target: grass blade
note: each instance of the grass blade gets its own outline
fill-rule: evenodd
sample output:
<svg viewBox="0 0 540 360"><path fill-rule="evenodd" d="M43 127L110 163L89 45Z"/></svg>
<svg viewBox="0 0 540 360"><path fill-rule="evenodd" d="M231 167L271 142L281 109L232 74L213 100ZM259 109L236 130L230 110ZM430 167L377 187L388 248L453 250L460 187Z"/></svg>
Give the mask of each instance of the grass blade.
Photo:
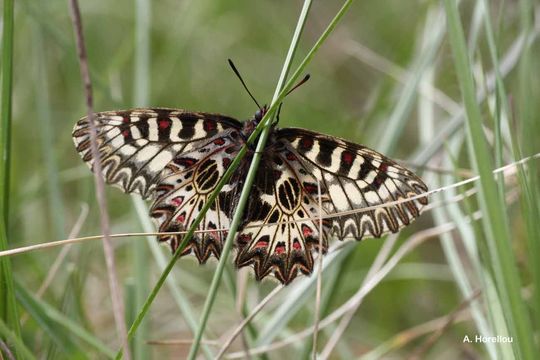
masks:
<svg viewBox="0 0 540 360"><path fill-rule="evenodd" d="M20 354L23 359L31 359L29 360L35 359L31 351L27 348L18 335L15 334L6 324L1 318L0 320L0 334L2 339L6 339L13 344L16 351L16 353ZM0 356L2 356L3 351L0 352Z"/></svg>
<svg viewBox="0 0 540 360"><path fill-rule="evenodd" d="M104 180L102 176L102 167L97 142L97 131L94 122L92 82L90 76L85 42L81 16L79 7L78 0L70 0L69 4L77 49L77 53L79 61L81 78L84 85L84 92L86 103L87 117L89 121L91 150L92 157L95 159L93 164L96 193L96 197L99 208L101 228L103 236L103 247L106 263L114 317L119 339L124 349L125 355L128 360L131 358L128 344L125 317L125 313L118 281L114 252L110 238L110 224L104 187Z"/></svg>
<svg viewBox="0 0 540 360"><path fill-rule="evenodd" d="M128 341L133 336L156 296L183 250L192 237L196 229L210 207L218 196L219 192L228 181L241 162L247 151L247 147L243 146L221 179L216 186L215 190L210 196L197 217L179 245L174 255L158 280L130 329L128 333ZM283 89L269 108L268 111L246 142L248 145L253 143L259 136L261 132L277 109L278 105L283 99L307 66L316 52L330 34L351 5L354 0L347 0L318 40L305 57L297 69L289 79ZM117 354L116 358L119 359L122 355L121 349Z"/></svg>
<svg viewBox="0 0 540 360"><path fill-rule="evenodd" d="M521 166L518 173L522 190L523 215L528 231L528 253L531 254L528 259L528 264L531 269L533 294L531 303L533 310L536 332L540 326L540 263L533 257L540 252L540 207L540 194L539 169L537 163L530 163L527 174ZM518 86L519 102L518 115L522 124L521 137L522 148L520 152L517 139L514 142L514 156L521 156L522 152L526 154L538 153L540 149L538 142L538 136L540 129L537 114L537 100L539 96L538 87L533 86L539 75L538 66L534 66L534 56L531 42L527 43L518 68ZM522 30L530 39L538 30L533 25L534 6L530 0L520 0L520 21Z"/></svg>
<svg viewBox="0 0 540 360"><path fill-rule="evenodd" d="M11 143L12 94L13 72L13 48L14 26L14 0L6 0L3 4L2 55L2 64L1 73L2 79L1 88L0 161L0 250L8 250L8 245L10 177L11 155L10 151ZM12 273L11 261L5 257L0 259L0 317L11 329L15 336L20 337L20 330L19 317L15 297Z"/></svg>
<svg viewBox="0 0 540 360"><path fill-rule="evenodd" d="M467 115L467 141L470 159L476 172L480 175L479 197L480 207L483 214L482 221L489 251L488 257L494 271L497 284L497 289L503 301L503 307L507 323L515 340L512 344L516 357L526 359L534 359L534 352L531 327L521 296L521 282L518 275L510 243L509 232L504 210L500 206L502 202L494 179L491 173L492 163L488 147L482 128L482 121L480 109L476 101L476 95L470 60L465 42L465 38L458 10L458 4L451 0L445 0L444 5L448 17L449 35L450 44L455 58L455 66Z"/></svg>
<svg viewBox="0 0 540 360"><path fill-rule="evenodd" d="M114 357L114 352L109 348L100 340L95 337L89 332L67 317L50 305L29 293L21 284L17 283L17 296L20 301L26 308L29 313L39 322L43 324L50 324L54 323L60 325L67 334L73 335L81 340L108 358Z"/></svg>
<svg viewBox="0 0 540 360"><path fill-rule="evenodd" d="M231 222L230 226L217 269L212 280L209 292L204 305L198 329L191 349L188 358L192 360L196 357L202 336L206 327L209 314L214 302L220 283L221 277L235 238L238 227L242 220L244 208L247 203L261 158L264 151L265 145L271 130L271 123L267 122L261 134L249 169L246 178L235 213ZM300 38L304 28L311 5L311 0L305 0L298 21L281 73L272 101L272 105L277 104L277 100L284 87Z"/></svg>

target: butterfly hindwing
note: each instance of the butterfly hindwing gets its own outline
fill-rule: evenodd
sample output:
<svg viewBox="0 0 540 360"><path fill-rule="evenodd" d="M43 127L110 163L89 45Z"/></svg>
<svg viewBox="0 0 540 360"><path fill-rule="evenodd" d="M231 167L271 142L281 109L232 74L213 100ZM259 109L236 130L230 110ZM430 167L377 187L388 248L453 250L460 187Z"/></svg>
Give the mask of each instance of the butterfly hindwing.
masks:
<svg viewBox="0 0 540 360"><path fill-rule="evenodd" d="M282 153L272 150L264 154L244 217L244 225L237 238L238 252L236 262L237 267L253 266L257 281L270 274L274 275L279 281L286 284L291 282L299 273L310 274L313 269L312 251L319 248L320 229L318 217L327 213L325 209L319 207L317 196L317 186L314 178L309 174L300 174L295 170L297 160L287 159ZM323 220L323 238L322 253L327 251L327 233L330 228L328 220Z"/></svg>
<svg viewBox="0 0 540 360"><path fill-rule="evenodd" d="M191 112L175 109L150 108L121 111L113 111L96 113L94 119L97 132L97 142L102 164L102 175L107 183L116 186L128 193L132 192L141 194L145 198L150 197L161 172L165 167L178 153L187 152L197 148L206 140L226 129L233 128L240 129L242 125L236 120L225 116L214 114ZM78 151L84 161L92 168L94 160L92 156L90 144L90 126L86 117L76 123L73 132L74 141Z"/></svg>
<svg viewBox="0 0 540 360"><path fill-rule="evenodd" d="M238 134L234 128L224 131L206 143L192 151L178 154L164 169L155 190L156 198L150 210L150 215L158 222L160 232L174 232L185 231L190 228L240 148ZM200 263L204 263L212 255L219 259L227 232L220 229L228 229L230 225L231 208L230 199L236 196L238 183L233 179L223 187L218 197L208 210L197 228L200 232L196 232L181 254L195 254ZM174 253L183 238L183 234L160 235L160 241L169 243Z"/></svg>

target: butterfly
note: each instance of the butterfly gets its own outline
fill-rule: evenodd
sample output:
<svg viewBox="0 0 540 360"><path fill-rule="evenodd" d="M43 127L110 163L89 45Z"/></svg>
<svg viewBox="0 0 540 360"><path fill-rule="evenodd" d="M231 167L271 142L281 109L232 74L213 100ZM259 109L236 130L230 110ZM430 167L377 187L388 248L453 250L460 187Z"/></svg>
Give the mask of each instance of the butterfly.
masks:
<svg viewBox="0 0 540 360"><path fill-rule="evenodd" d="M427 191L427 185L414 173L374 150L339 138L299 128L279 128L273 124L234 244L237 268L251 266L258 281L271 274L283 284L288 284L300 274L310 275L314 267L314 253L326 253L329 239L380 237L387 233L395 233L419 216L428 201L426 197L417 197ZM153 201L149 212L162 232L180 232L189 229L227 169L268 109L263 107L249 120L242 122L224 115L165 108L146 108L95 113L94 120L97 132L97 144L102 165L102 176L106 182L128 193L135 193ZM249 144L247 153L198 226L197 232L184 249L181 255L193 254L202 265L211 257L219 258L227 235L222 229L229 229L255 148ZM83 160L92 169L95 160L91 154L89 120L83 117L74 127L73 137L76 148ZM174 253L184 235L167 234L158 236L159 241L168 243ZM415 196L412 200L363 212L351 211ZM348 211L347 215L322 219L322 234L319 217Z"/></svg>

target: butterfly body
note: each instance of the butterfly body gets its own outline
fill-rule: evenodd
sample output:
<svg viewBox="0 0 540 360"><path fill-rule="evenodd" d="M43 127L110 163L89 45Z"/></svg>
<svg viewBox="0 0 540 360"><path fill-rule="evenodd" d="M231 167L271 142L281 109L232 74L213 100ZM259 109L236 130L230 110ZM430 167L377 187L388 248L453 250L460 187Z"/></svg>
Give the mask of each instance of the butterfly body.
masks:
<svg viewBox="0 0 540 360"><path fill-rule="evenodd" d="M379 237L388 232L396 232L419 215L427 200L423 197L400 204L359 213L355 210L418 195L427 191L425 184L412 172L373 150L341 139L302 129L290 128L279 129L273 124L260 164L234 245L237 252L235 263L238 267L251 266L258 281L271 274L284 284L291 282L299 273L310 274L313 269L313 251L326 252L329 237L361 239L367 237ZM219 258L256 147L246 143L267 110L264 106L253 118L242 123L227 116L174 109L138 109L95 113L98 143L104 180L128 193L137 193L153 201L149 214L158 224L160 232L179 232L187 230L193 222L242 147L247 145L247 153L202 220L196 233L183 251L182 255L193 254L202 264L212 257ZM91 154L88 119L83 118L76 124L73 135L78 152L92 169L94 159ZM183 234L160 235L159 240L169 243L174 252L182 240ZM323 219L320 234L319 217L347 211L344 216ZM322 250L318 248L320 235L323 240Z"/></svg>

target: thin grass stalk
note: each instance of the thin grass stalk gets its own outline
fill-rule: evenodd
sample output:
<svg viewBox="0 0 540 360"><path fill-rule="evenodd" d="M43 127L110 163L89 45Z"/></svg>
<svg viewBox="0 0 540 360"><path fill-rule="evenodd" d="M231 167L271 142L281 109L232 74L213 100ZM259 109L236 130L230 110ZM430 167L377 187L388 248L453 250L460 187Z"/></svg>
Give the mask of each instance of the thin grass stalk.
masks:
<svg viewBox="0 0 540 360"><path fill-rule="evenodd" d="M502 129L511 137L508 133L510 132L510 125L508 121L511 112L507 93L500 69L497 46L489 7L487 0L482 0L477 3L480 11L488 46L490 58L493 66L493 71L495 82L495 104L493 112L495 133L494 149L495 153L495 168L503 165L503 146L504 142ZM493 320L492 323L497 326L494 330L496 334L508 334L509 328L504 322L504 317L501 311L498 312L494 309L499 309L501 305L501 300L497 293L489 290L487 298L491 298L490 302L497 302L497 306L488 306L488 313ZM501 209L506 209L505 194L505 186L503 174L498 174L497 181ZM517 356L517 354L508 354L508 347L498 343L499 355L506 359L512 356ZM487 271L482 271L484 287L488 287L493 283L493 279ZM527 47L524 48L523 57L527 54ZM506 216L509 215L503 210Z"/></svg>
<svg viewBox="0 0 540 360"><path fill-rule="evenodd" d="M462 215L458 205L451 202L447 207L437 207L433 209L433 218L436 224L440 225L449 222L447 211L455 215L454 219L462 238L468 254L479 277L484 273L478 255L478 251L470 230L471 224L465 221L466 217ZM462 260L462 256L452 235L447 233L440 235L440 242L455 281L464 298L470 298L473 290L471 273ZM432 104L421 98L419 102L420 126L418 131L423 145L427 145L435 137L436 121L435 112ZM481 301L476 300L471 303L472 317L480 334L484 336L489 336L493 334L488 324ZM438 176L430 173L426 178L426 182L435 186L452 183L456 181L455 177L447 175ZM463 136L461 132L455 134L446 140L447 152L455 149L457 153L463 144ZM497 359L497 354L495 344L489 342L484 344L491 359ZM476 38L479 25L471 28L470 38ZM445 167L452 168L451 160L446 157L442 160ZM452 189L447 192L443 193L441 197L446 199L455 193ZM433 86L434 76L430 76L426 81ZM424 37L430 36L426 30Z"/></svg>
<svg viewBox="0 0 540 360"><path fill-rule="evenodd" d="M149 105L150 79L150 40L151 18L151 4L149 0L135 0L135 34L134 38L135 54L134 87L133 100L135 107L144 107ZM133 305L134 317L143 305L149 290L149 283L150 269L147 244L140 241L135 241L132 247L134 263L133 264L134 276L136 280L134 286L135 297ZM143 321L139 330L132 343L133 355L134 359L147 359L150 355L149 348L146 341L150 332L150 321ZM132 195L132 200L136 197Z"/></svg>
<svg viewBox="0 0 540 360"><path fill-rule="evenodd" d="M503 163L503 138L501 132L502 121L503 119L507 120L510 114L507 94L500 69L497 47L489 10L488 4L486 0L482 0L478 2L483 15L482 17L490 56L493 67L493 71L495 76L496 88L495 95L497 112L495 111L494 125L495 131L495 167L500 167ZM500 175L498 185L501 200L504 202L504 181L502 181L502 175Z"/></svg>
<svg viewBox="0 0 540 360"><path fill-rule="evenodd" d="M11 152L10 153L11 141L12 103L13 71L14 13L14 0L5 0L3 4L2 52L1 85L0 161L0 251L8 248L9 218L9 196ZM11 263L8 258L0 259L0 319L3 319L17 337L21 337L19 318L15 297Z"/></svg>
<svg viewBox="0 0 540 360"><path fill-rule="evenodd" d="M262 300L256 306L251 312L237 327L224 343L215 359L221 359L224 355L226 351L239 334L241 334L243 329L248 326L253 319L264 307L269 302L280 292L285 288L281 285L278 285Z"/></svg>
<svg viewBox="0 0 540 360"><path fill-rule="evenodd" d="M104 187L104 180L102 174L101 160L97 144L97 132L94 121L92 85L89 72L88 61L80 11L78 4L78 0L70 0L70 8L80 66L81 77L84 87L87 112L87 116L90 127L91 152L94 160L93 166L97 201L99 206L101 227L103 235L103 246L106 263L114 317L119 338L125 353L126 359L131 359L127 337L124 308L117 278L114 251L110 238L110 226Z"/></svg>
<svg viewBox="0 0 540 360"><path fill-rule="evenodd" d="M176 303L184 320L192 333L195 333L197 326L197 322L195 316L195 311L192 307L189 302L188 296L180 286L180 282L177 278L175 273L171 273L166 279L167 285L172 297ZM150 234L154 231L154 227L148 216L148 207L140 197L133 197L133 201L137 215L144 231ZM151 235L146 236L148 246L152 253L159 270L163 272L167 265L167 261L155 236ZM215 357L208 344L203 342L202 347L204 354L207 359L214 359Z"/></svg>
<svg viewBox="0 0 540 360"><path fill-rule="evenodd" d="M478 176L474 176L464 180L431 190L423 194L408 198L385 203L375 206L366 207L352 211L342 211L330 214L323 215L323 219L329 219L366 212L380 208L392 206L400 204L423 197L429 196L474 183L481 178ZM53 241L15 248L8 250L0 251L0 257L9 256L25 253L32 251L45 249L93 240L101 240L103 235L88 236L62 240ZM509 176L513 176L516 172L513 168L525 165L531 161L540 159L540 152L534 155L506 165L500 168L493 170L493 174L504 172ZM177 231L173 232L148 232L126 233L111 234L111 238L170 235L187 235L190 231ZM463 200L463 198L476 194L478 192L469 190L461 195L452 198L451 201L455 202ZM285 224L301 222L305 222L306 218L301 220L285 221L277 223L265 224L260 226L273 226L277 224ZM447 205L445 201L440 201L427 206L426 210L430 210L437 206ZM346 251L347 245L342 243L339 248L344 248L340 252ZM307 277L296 283L307 282L311 278ZM193 233L203 233L208 232L208 230L198 230ZM307 218L307 220L319 220L318 216L311 218ZM224 228L211 231L228 231ZM323 261L324 266L330 265Z"/></svg>
<svg viewBox="0 0 540 360"><path fill-rule="evenodd" d="M452 50L454 54L456 70L467 114L467 140L470 159L476 172L480 174L479 198L483 216L483 225L490 254L489 259L492 264L500 295L503 300L503 307L508 325L515 338L512 344L516 357L527 359L533 359L535 354L533 343L531 327L521 296L521 282L518 275L509 238L509 232L504 212L500 207L501 201L496 183L491 174L491 157L483 134L481 112L476 100L476 95L470 62L465 43L465 38L459 14L457 3L452 0L445 0L444 5L448 16L449 38Z"/></svg>
<svg viewBox="0 0 540 360"><path fill-rule="evenodd" d="M537 164L530 164L528 174L520 166L520 182L523 189L523 213L528 232L528 263L531 270L533 287L533 295L531 303L533 310L535 330L540 329L540 262L535 260L534 255L540 253L540 209L540 193L539 170ZM539 76L538 67L533 67L534 59L532 44L528 43L525 48L518 69L518 85L519 97L518 110L521 126L521 136L522 150L525 154L539 152L538 137L540 130L537 116L535 116L535 104L538 97L538 89L534 90L533 86L534 80ZM524 33L530 38L539 27L534 30L533 17L535 9L531 0L520 0L520 25ZM514 144L514 151L518 157L522 154Z"/></svg>
<svg viewBox="0 0 540 360"><path fill-rule="evenodd" d="M479 314L473 312L474 319L479 333L489 336L497 335L510 336L509 329L502 308L502 302L506 300L495 289L496 280L488 262L483 263L482 258L489 252L486 242L477 241L485 238L481 223L468 223L466 213L472 213L477 206L466 198L461 207L452 204L447 207L448 216L456 225L461 234L464 246L471 262L476 271L479 282L484 293L484 301ZM463 145L467 146L466 131L451 139L448 143L446 166L457 168L459 155L463 149ZM485 345L489 356L493 359L501 358L510 360L515 359L513 349L506 344L494 343ZM463 264L458 260L451 257L449 259L455 266L461 268L455 275L461 275L456 277L457 282L463 294L467 297L471 295L473 285L467 280L471 275L467 273L463 274ZM485 16L481 5L477 3L476 9L478 25L471 28L471 32L480 30L482 26L482 16ZM455 248L454 241L448 234L442 235L444 249ZM477 43L478 34L472 33L468 36L475 39L467 49L472 53L477 52L474 47ZM439 221L448 221L443 210L439 209L435 214L436 218L443 219ZM443 183L452 183L457 176L449 176L443 177ZM496 94L496 81L493 69L492 83ZM450 199L455 192L445 194L444 199ZM488 93L487 100L496 95ZM454 250L458 258L457 250Z"/></svg>
<svg viewBox="0 0 540 360"><path fill-rule="evenodd" d="M13 344L15 357L18 353L19 355L23 359L33 360L36 359L31 352L26 346L20 337L20 336L13 332L13 329L6 324L1 318L0 320L0 338L5 339L10 343ZM3 355L3 350L0 354L0 359Z"/></svg>
<svg viewBox="0 0 540 360"><path fill-rule="evenodd" d="M377 147L378 151L384 154L389 154L393 152L398 142L397 140L405 127L410 114L414 106L421 77L429 66L433 62L444 37L444 33L445 23L442 11L440 11L435 15L438 19L428 18L430 23L426 23L425 27L429 27L431 36L428 43L424 48L422 52L418 52L415 62L412 67L411 75L399 97L398 102L388 121L385 124L381 139Z"/></svg>
<svg viewBox="0 0 540 360"><path fill-rule="evenodd" d="M100 356L111 358L114 356L114 352L99 339L82 327L79 324L62 313L49 304L27 291L24 286L17 281L16 286L17 297L34 319L37 322L47 326L50 329L54 329L54 325L59 326L63 332L67 333L77 338L98 352ZM50 336L56 335L51 331Z"/></svg>
<svg viewBox="0 0 540 360"><path fill-rule="evenodd" d="M255 179L259 164L265 149L265 145L271 131L272 125L270 121L265 124L256 147L246 178L230 227L222 252L219 263L214 275L203 309L198 329L188 357L191 360L195 359L204 330L220 284L221 277L235 238L238 227L242 221L244 209L246 205L252 189L252 185ZM285 83L292 64L293 59L311 7L312 0L305 0L291 42L274 94L271 105L276 104L280 93L284 90ZM275 116L272 114L270 120Z"/></svg>
<svg viewBox="0 0 540 360"><path fill-rule="evenodd" d="M441 234L453 230L457 227L452 223L447 223L442 225L417 232L413 235L402 245L398 249L390 259L377 271L368 279L366 279L360 288L349 300L320 321L319 328L323 329L352 311L360 304L363 300L396 266L404 257L417 247L432 238L437 237ZM269 345L265 345L250 349L252 355L263 353L293 344L297 343L312 334L315 326L311 326L301 331L293 334L287 334L286 339ZM244 354L238 353L228 354L228 359L237 358L242 358ZM329 250L329 255L338 255L343 253L342 249L336 253L335 248ZM470 220L475 220L479 217L477 213L472 215Z"/></svg>
<svg viewBox="0 0 540 360"><path fill-rule="evenodd" d="M451 203L444 208L435 208L433 214L434 221L438 224L446 223L450 221L456 224L459 233L470 262L478 278L480 278L483 284L492 283L491 276L483 267L480 259L473 228L477 224L468 222L466 215L464 215L458 204ZM440 235L440 239L442 248L455 280L457 286L462 294L463 298L467 298L471 297L473 290L474 275L464 263L462 259L462 255L452 234L447 233ZM495 330L490 326L485 314L485 310L481 301L477 300L471 303L471 314L479 333L484 336L492 336ZM464 135L460 133L448 140L448 151L451 155L444 160L444 166L452 166L452 162L450 158L454 153L459 154L461 147L462 149ZM451 183L455 182L455 177L449 175L445 175L441 177L433 178L432 183L442 186ZM496 344L490 343L485 343L484 345L490 358L494 360L498 358ZM443 198L449 200L455 195L455 190L450 190L442 195ZM492 300L499 302L498 297ZM489 298L486 294L486 303ZM506 332L497 332L498 335Z"/></svg>
<svg viewBox="0 0 540 360"><path fill-rule="evenodd" d="M464 309L456 313L452 313L433 319L400 332L394 335L389 339L379 344L367 353L361 355L357 360L375 360L385 358L391 351L396 350L401 347L402 348L418 338L425 335L434 333L436 331L446 324L451 316L454 316L453 323L455 324L469 320L468 309Z"/></svg>
<svg viewBox="0 0 540 360"><path fill-rule="evenodd" d="M462 124L465 119L465 111L464 109L455 115L440 129L430 144L424 147L413 156L413 162L421 165L425 164L440 150L446 139L461 129ZM540 33L540 27L533 29L531 34L527 36L523 33L517 37L501 59L500 64L501 75L505 77L511 72L518 63L526 48L537 38ZM495 80L493 70L486 77L486 89L480 88L476 94L477 102L481 102L485 100L486 96L495 89Z"/></svg>
<svg viewBox="0 0 540 360"><path fill-rule="evenodd" d="M44 46L43 37L39 26L33 25L32 33L33 43L34 57L41 60L37 65L35 96L37 108L37 118L41 136L41 152L43 156L46 173L46 180L47 186L49 215L53 223L54 235L57 237L63 237L66 235L64 222L65 216L64 206L61 195L57 164L55 153L54 127L51 118L51 112L49 94L49 83L47 75L47 65Z"/></svg>
<svg viewBox="0 0 540 360"><path fill-rule="evenodd" d="M322 198L320 182L319 180L317 183L318 196L319 216L319 245L317 262L318 264L316 276L317 276L316 286L316 290L314 316L314 329L312 343L312 359L317 359L317 353L318 337L319 331L318 327L320 319L322 287L322 268L323 264L322 260L323 254L323 241L322 204Z"/></svg>
<svg viewBox="0 0 540 360"><path fill-rule="evenodd" d="M276 101L272 103L267 112L257 127L233 160L204 205L199 214L195 219L181 242L172 258L155 285L138 315L131 327L128 333L128 341L133 336L142 320L149 309L158 292L183 250L187 245L206 213L217 197L221 189L228 181L237 168L247 152L247 146L255 141L268 122L274 114L277 108L286 95L288 90L292 88L299 77L312 59L317 50L321 47L323 43L352 4L353 0L347 0L320 37L305 57L294 73L290 76L288 81L277 97ZM120 350L117 354L116 358L121 358L123 352Z"/></svg>

